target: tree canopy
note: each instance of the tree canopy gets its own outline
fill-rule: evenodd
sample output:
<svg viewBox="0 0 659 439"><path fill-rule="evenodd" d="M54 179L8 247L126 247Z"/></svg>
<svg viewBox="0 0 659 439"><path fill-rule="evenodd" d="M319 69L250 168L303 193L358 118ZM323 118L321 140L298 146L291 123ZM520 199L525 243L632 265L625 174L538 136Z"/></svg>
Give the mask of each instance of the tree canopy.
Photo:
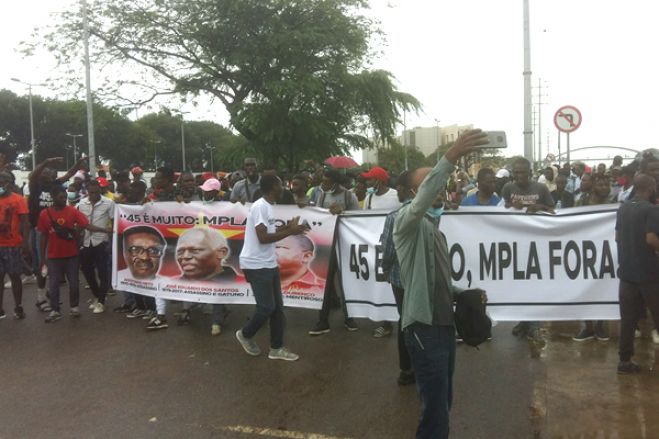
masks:
<svg viewBox="0 0 659 439"><path fill-rule="evenodd" d="M368 5L364 0L107 0L97 2L90 8L91 48L96 69L102 66L105 79L95 95L102 99L110 99L129 106L139 105L166 95L174 95L188 101L204 93L219 101L229 113L231 125L267 160L273 163L282 162L292 169L305 159L320 160L330 155L345 154L352 148L361 148L372 145L366 133L375 133L379 139L391 140L403 110L414 111L421 107L416 98L398 90L391 73L381 70L369 70L369 62L374 55L371 44L380 34L376 24L362 13ZM70 59L81 52L82 25L79 10L62 14L51 28L42 30L34 45L45 41L62 66L77 67ZM69 79L77 76L71 69Z"/></svg>
<svg viewBox="0 0 659 439"><path fill-rule="evenodd" d="M96 147L100 157L112 160L114 167L123 168L133 164L139 164L149 169L154 167L156 148L160 164L167 164L177 169L182 169L181 138L181 118L164 111L146 115L135 121L129 120L126 115L116 109L99 104L94 105ZM86 131L86 105L84 101L72 100L43 99L39 96L33 96L33 105L35 132L36 157L38 163L49 157L65 157L73 163L72 138L66 134L85 134L77 140L78 154L87 150ZM242 148L246 142L244 138L213 122L205 121L186 121L185 126L186 156L189 169L199 171L210 168L208 161L213 153L215 169L235 169L243 164L234 151ZM18 96L8 90L0 90L0 136L19 153L27 154L30 149L30 133L28 100L26 96ZM20 165L30 169L31 160L27 157Z"/></svg>

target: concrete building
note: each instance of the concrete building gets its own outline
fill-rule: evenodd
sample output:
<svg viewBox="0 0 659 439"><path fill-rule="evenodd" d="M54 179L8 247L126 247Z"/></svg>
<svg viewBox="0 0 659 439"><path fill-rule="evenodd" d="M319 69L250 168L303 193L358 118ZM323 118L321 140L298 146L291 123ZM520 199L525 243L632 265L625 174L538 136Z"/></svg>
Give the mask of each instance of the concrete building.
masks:
<svg viewBox="0 0 659 439"><path fill-rule="evenodd" d="M398 142L408 147L417 149L426 156L436 153L438 146L446 144L455 141L461 132L473 128L473 125L459 125L455 124L450 126L440 127L435 126L429 127L416 127L412 129L405 130L397 139ZM364 163L378 164L377 149L368 149L363 151L362 156Z"/></svg>

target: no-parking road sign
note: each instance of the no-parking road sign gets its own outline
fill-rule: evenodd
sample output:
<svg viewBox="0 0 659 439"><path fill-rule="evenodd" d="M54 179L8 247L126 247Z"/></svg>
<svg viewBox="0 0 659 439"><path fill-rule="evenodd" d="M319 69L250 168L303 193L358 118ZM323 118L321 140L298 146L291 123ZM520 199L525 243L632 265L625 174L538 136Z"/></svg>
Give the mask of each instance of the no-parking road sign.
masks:
<svg viewBox="0 0 659 439"><path fill-rule="evenodd" d="M562 107L558 109L554 116L554 123L557 129L562 132L569 133L573 132L579 128L582 122L582 117L581 113L577 108L573 106L568 105Z"/></svg>

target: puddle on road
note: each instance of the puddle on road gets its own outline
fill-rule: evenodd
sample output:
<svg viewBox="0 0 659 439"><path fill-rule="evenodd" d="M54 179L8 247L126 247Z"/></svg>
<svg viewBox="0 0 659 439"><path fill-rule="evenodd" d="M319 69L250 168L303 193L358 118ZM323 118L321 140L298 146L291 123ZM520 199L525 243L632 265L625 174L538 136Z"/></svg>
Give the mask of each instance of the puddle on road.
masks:
<svg viewBox="0 0 659 439"><path fill-rule="evenodd" d="M547 345L540 351L530 344L531 354L546 365L546 376L535 384L529 415L537 433L534 437L552 439L659 439L659 373L656 362L659 357L659 346L653 344L649 335L636 340L634 360L642 366L642 373L635 375L618 375L616 371L618 356L617 324L611 325L611 340L604 342L597 341L575 342L571 339L579 325L564 322L556 322L547 326Z"/></svg>

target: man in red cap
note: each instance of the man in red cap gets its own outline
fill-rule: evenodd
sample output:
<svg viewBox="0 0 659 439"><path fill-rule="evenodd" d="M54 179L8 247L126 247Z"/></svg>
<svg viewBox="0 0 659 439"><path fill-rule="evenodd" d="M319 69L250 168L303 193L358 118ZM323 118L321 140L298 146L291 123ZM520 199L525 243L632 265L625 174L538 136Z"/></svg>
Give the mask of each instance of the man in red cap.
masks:
<svg viewBox="0 0 659 439"><path fill-rule="evenodd" d="M377 209L385 209L391 211L397 209L402 205L398 197L398 192L394 189L388 186L390 178L388 172L381 167L375 166L365 173L360 174L366 180L367 188L367 194L364 203L364 210ZM385 321L373 331L374 338L380 338L388 336L393 332L393 326L392 322Z"/></svg>
<svg viewBox="0 0 659 439"><path fill-rule="evenodd" d="M389 187L389 175L387 171L381 167L375 166L369 171L360 175L366 179L367 187L367 195L364 204L364 210L377 209L383 209L392 210L398 208L401 204L398 199L398 195L395 189Z"/></svg>
<svg viewBox="0 0 659 439"><path fill-rule="evenodd" d="M144 181L143 174L143 170L140 166L136 166L131 169L131 173L133 176L133 181L140 181L140 180Z"/></svg>
<svg viewBox="0 0 659 439"><path fill-rule="evenodd" d="M98 183L100 187L101 191L101 195L112 200L114 200L114 195L110 190L110 184L108 180L106 178L102 177L97 177L96 180Z"/></svg>

